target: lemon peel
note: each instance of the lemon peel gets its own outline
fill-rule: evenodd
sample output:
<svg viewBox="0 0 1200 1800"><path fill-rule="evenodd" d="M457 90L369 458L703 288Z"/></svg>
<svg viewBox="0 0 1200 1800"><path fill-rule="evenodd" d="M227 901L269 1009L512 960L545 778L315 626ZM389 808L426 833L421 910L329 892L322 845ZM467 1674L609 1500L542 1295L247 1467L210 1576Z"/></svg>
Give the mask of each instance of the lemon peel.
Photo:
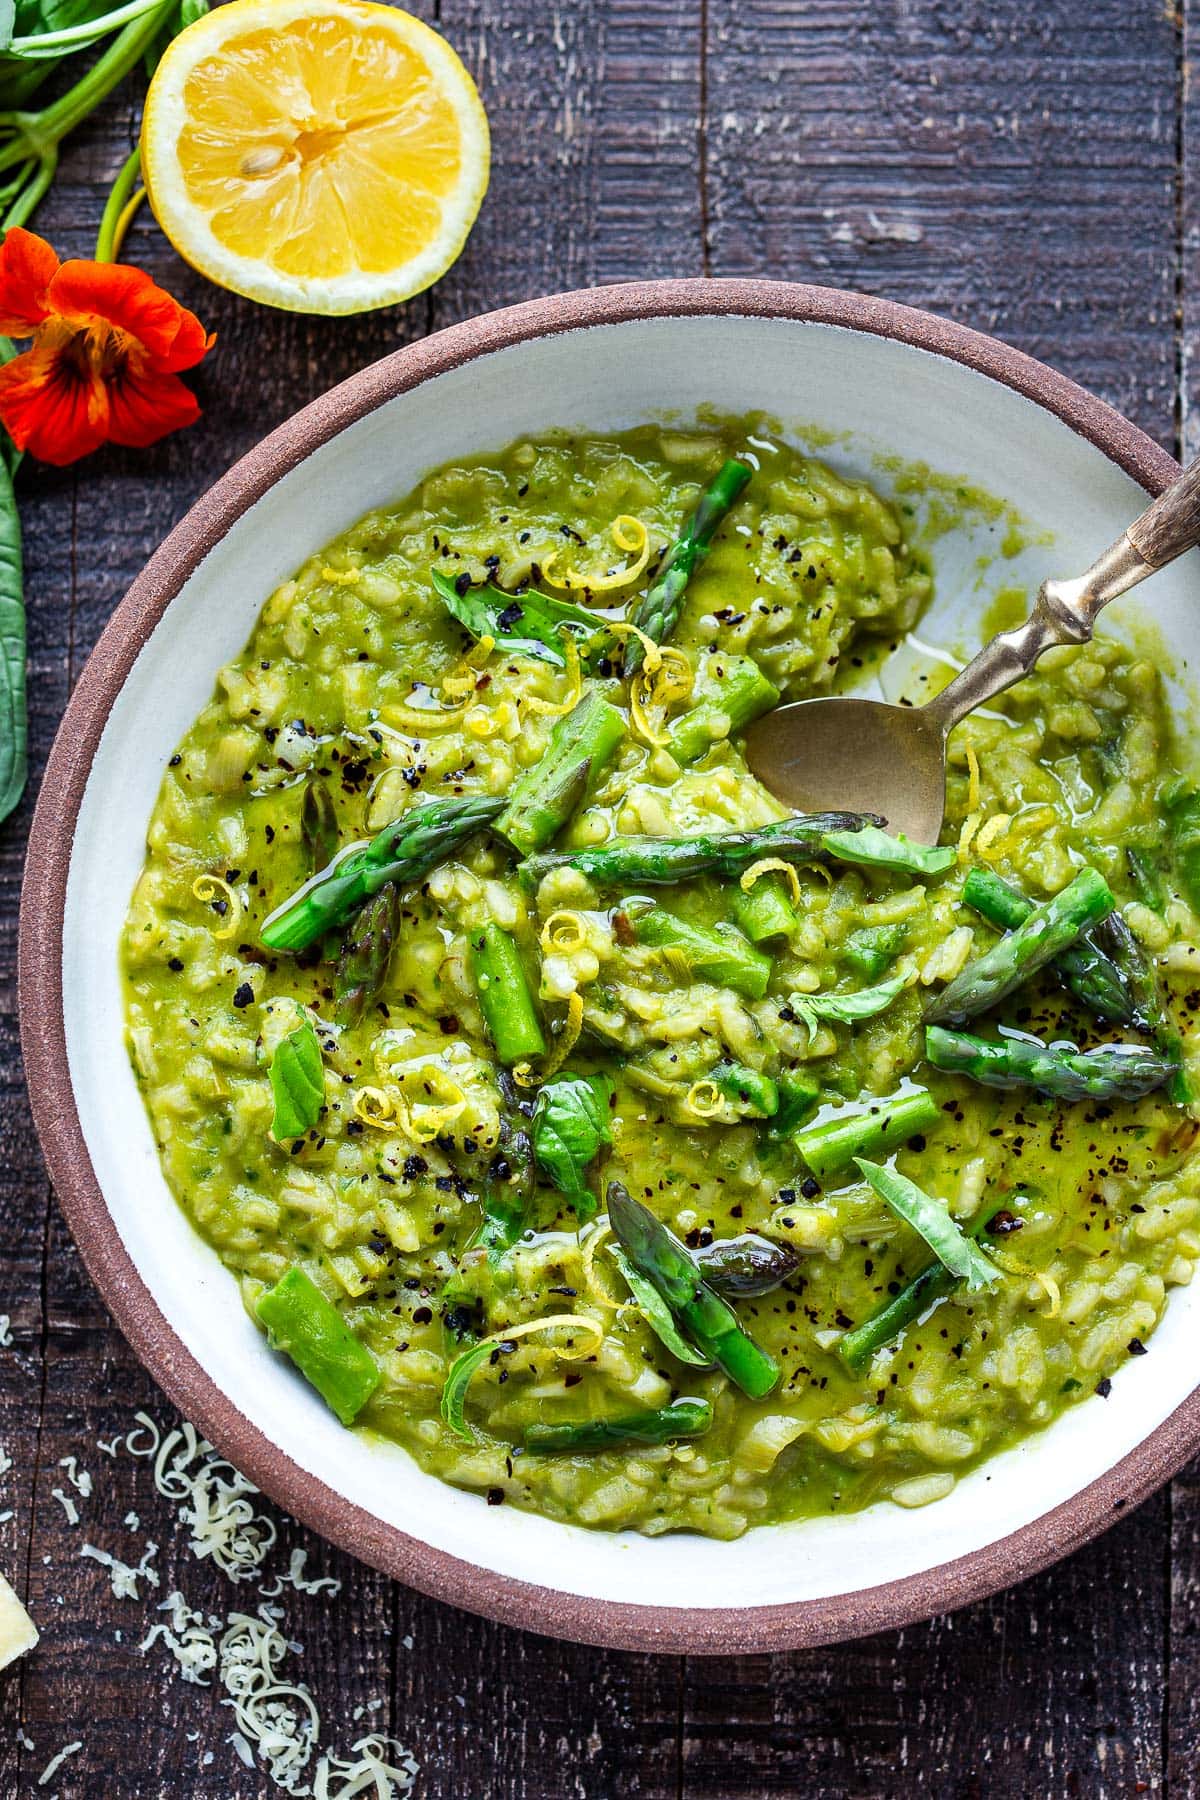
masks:
<svg viewBox="0 0 1200 1800"><path fill-rule="evenodd" d="M338 570L329 565L323 565L321 572L322 580L338 586L355 586L362 580L362 570L356 567L345 571Z"/></svg>
<svg viewBox="0 0 1200 1800"><path fill-rule="evenodd" d="M979 811L981 794L980 779L980 770L977 756L972 744L969 740L965 746L965 751L968 769L968 796L967 809L968 815Z"/></svg>
<svg viewBox="0 0 1200 1800"><path fill-rule="evenodd" d="M545 953L559 952L566 953L582 947L586 941L586 926L582 915L573 911L562 909L551 914L546 920L539 935L540 946Z"/></svg>
<svg viewBox="0 0 1200 1800"><path fill-rule="evenodd" d="M648 564L650 553L649 531L643 521L632 515L618 515L609 526L610 534L617 549L636 559L621 569L610 570L599 576L582 575L575 568L567 569L561 577L549 574L549 570L555 559L554 553L542 563L543 578L553 585L566 590L585 589L593 593L608 592L627 585L641 576Z"/></svg>
<svg viewBox="0 0 1200 1800"><path fill-rule="evenodd" d="M798 904L802 901L802 892L796 870L792 864L780 858L762 858L751 865L741 876L739 885L743 891L748 893L761 877L769 873L781 873L787 878L793 901Z"/></svg>
<svg viewBox="0 0 1200 1800"><path fill-rule="evenodd" d="M641 644L644 654L642 672L653 674L661 665L663 658L663 652L660 646L637 626L627 621L614 621L608 627L609 631L619 639L635 638Z"/></svg>
<svg viewBox="0 0 1200 1800"><path fill-rule="evenodd" d="M560 702L547 701L533 694L525 696L524 704L529 711L549 717L560 717L572 712L582 696L582 668L578 649L573 633L567 631L560 634L563 642L569 686L567 697Z"/></svg>
<svg viewBox="0 0 1200 1800"><path fill-rule="evenodd" d="M227 916L221 927L212 929L214 938L223 941L232 938L240 927L242 915L242 904L233 887L223 878L209 874L201 874L193 882L191 891L194 897L201 902L216 906L223 901L227 908Z"/></svg>
<svg viewBox="0 0 1200 1800"><path fill-rule="evenodd" d="M986 860L994 860L1002 851L1004 841L1007 837L1012 823L1011 815L1004 813L992 815L979 830L974 842L974 847L977 854Z"/></svg>
<svg viewBox="0 0 1200 1800"><path fill-rule="evenodd" d="M694 684L694 671L685 653L675 648L660 649L654 668L649 668L649 661L635 673L630 690L631 723L649 745L656 748L664 746L669 740L665 728L666 715L671 705L690 697ZM660 719L653 723L648 715L651 708L660 713Z"/></svg>
<svg viewBox="0 0 1200 1800"><path fill-rule="evenodd" d="M693 1083L685 1096L684 1103L685 1108L698 1118L707 1121L721 1116L726 1108L726 1101L713 1081L705 1078Z"/></svg>
<svg viewBox="0 0 1200 1800"><path fill-rule="evenodd" d="M557 1073L571 1053L582 1029L584 1006L582 996L575 990L567 1001L567 1014L558 1037L538 1071L526 1060L512 1067L513 1080L520 1086L529 1088L539 1085Z"/></svg>
<svg viewBox="0 0 1200 1800"><path fill-rule="evenodd" d="M1005 1272L1017 1278L1034 1281L1043 1289L1049 1304L1044 1317L1051 1318L1057 1317L1061 1309L1061 1291L1058 1283L1049 1275L1024 1263L1009 1254L993 1249L990 1253L992 1261Z"/></svg>
<svg viewBox="0 0 1200 1800"><path fill-rule="evenodd" d="M386 1090L372 1086L364 1086L353 1094L353 1111L356 1118L369 1127L389 1132L400 1132L405 1127L397 1114L393 1098Z"/></svg>
<svg viewBox="0 0 1200 1800"><path fill-rule="evenodd" d="M608 1310L619 1311L625 1302L604 1291L596 1277L595 1258L600 1248L612 1234L612 1227L606 1218L597 1222L584 1241L581 1260L581 1277L585 1291L594 1303Z"/></svg>

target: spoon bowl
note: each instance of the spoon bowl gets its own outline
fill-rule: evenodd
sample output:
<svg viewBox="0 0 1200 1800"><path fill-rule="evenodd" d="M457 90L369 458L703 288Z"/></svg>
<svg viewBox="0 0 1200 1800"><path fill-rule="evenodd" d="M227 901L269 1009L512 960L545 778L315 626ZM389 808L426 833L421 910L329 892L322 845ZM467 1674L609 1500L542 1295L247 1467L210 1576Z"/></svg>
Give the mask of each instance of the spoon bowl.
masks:
<svg viewBox="0 0 1200 1800"><path fill-rule="evenodd" d="M889 831L921 844L937 843L945 805L945 734L940 722L927 709L893 705L871 699L834 697L795 702L757 719L745 736L745 752L750 769L784 803L803 813L842 809L883 815Z"/></svg>
<svg viewBox="0 0 1200 1800"><path fill-rule="evenodd" d="M758 718L746 735L746 755L751 770L780 800L803 812L850 809L882 815L890 831L925 846L937 843L944 815L946 742L952 728L972 711L1027 676L1048 648L1090 640L1101 608L1200 542L1200 462L1197 458L1080 577L1043 582L1027 621L992 638L936 697L920 708L851 697L828 697L789 704Z"/></svg>

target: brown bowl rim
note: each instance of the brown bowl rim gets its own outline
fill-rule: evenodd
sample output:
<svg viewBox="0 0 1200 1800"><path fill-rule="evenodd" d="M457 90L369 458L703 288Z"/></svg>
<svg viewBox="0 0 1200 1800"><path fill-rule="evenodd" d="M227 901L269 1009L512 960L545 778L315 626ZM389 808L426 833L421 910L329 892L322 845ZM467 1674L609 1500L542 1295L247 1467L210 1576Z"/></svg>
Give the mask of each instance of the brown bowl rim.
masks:
<svg viewBox="0 0 1200 1800"><path fill-rule="evenodd" d="M511 1625L565 1639L626 1650L711 1654L770 1651L823 1644L903 1626L990 1595L1084 1545L1174 1474L1200 1445L1200 1387L1134 1450L1070 1500L1000 1540L936 1568L850 1594L742 1609L643 1606L565 1593L492 1572L430 1546L347 1501L291 1460L239 1411L182 1343L145 1287L112 1221L87 1153L69 1076L62 999L62 934L66 884L77 815L93 758L114 701L138 653L171 600L208 551L270 486L331 437L384 402L438 374L523 341L584 328L651 318L735 315L820 323L892 339L968 366L1029 398L1089 441L1153 495L1179 474L1175 459L1110 406L1044 364L989 336L914 308L845 290L757 280L667 280L574 291L527 302L454 325L373 364L323 395L272 432L199 499L158 549L115 610L77 683L52 748L36 806L21 899L19 954L19 1025L34 1119L54 1187L92 1278L136 1354L175 1405L268 1496L316 1531L368 1563L429 1595Z"/></svg>

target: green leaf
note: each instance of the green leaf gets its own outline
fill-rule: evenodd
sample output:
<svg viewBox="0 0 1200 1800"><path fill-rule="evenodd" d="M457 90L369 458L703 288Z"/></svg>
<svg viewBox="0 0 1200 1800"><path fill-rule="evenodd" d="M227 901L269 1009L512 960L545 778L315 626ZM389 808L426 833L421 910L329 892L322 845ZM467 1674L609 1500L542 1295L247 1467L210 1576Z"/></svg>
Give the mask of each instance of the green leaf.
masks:
<svg viewBox="0 0 1200 1800"><path fill-rule="evenodd" d="M271 1059L270 1076L275 1105L271 1136L281 1142L299 1137L316 1124L324 1104L324 1084L321 1051L314 1025L308 1019L279 1043Z"/></svg>
<svg viewBox="0 0 1200 1800"><path fill-rule="evenodd" d="M609 1247L616 1263L649 1327L673 1356L682 1363L697 1367L711 1367L707 1358L693 1348L682 1335L670 1310L656 1287L635 1268L620 1245L614 1242Z"/></svg>
<svg viewBox="0 0 1200 1800"><path fill-rule="evenodd" d="M20 522L8 462L0 458L0 820L6 818L17 805L25 785L27 769L26 638Z"/></svg>
<svg viewBox="0 0 1200 1800"><path fill-rule="evenodd" d="M433 585L451 614L477 639L485 635L493 637L499 649L545 661L561 668L566 664L560 636L565 628L589 638L604 630L604 620L574 604L530 590L518 595L507 593L490 584L469 587L461 594L455 582L435 568L430 571Z"/></svg>
<svg viewBox="0 0 1200 1800"><path fill-rule="evenodd" d="M822 848L842 861L915 874L932 875L942 873L954 864L957 853L954 847L926 847L913 844L902 835L895 837L876 827L867 826L856 832L835 831L824 834L821 839Z"/></svg>
<svg viewBox="0 0 1200 1800"><path fill-rule="evenodd" d="M904 970L883 983L848 994L809 994L795 993L790 996L788 1004L803 1020L811 1036L821 1019L842 1023L851 1023L875 1016L885 1010L909 984L909 970Z"/></svg>
<svg viewBox="0 0 1200 1800"><path fill-rule="evenodd" d="M477 1434L466 1422L464 1409L467 1390L477 1370L497 1351L503 1334L483 1339L460 1354L451 1365L443 1388L440 1405L441 1415L446 1424L461 1438L468 1442L477 1441Z"/></svg>
<svg viewBox="0 0 1200 1800"><path fill-rule="evenodd" d="M900 1218L918 1232L946 1269L975 1291L999 1280L1000 1271L952 1219L944 1202L930 1196L896 1170L856 1157L856 1165L870 1186Z"/></svg>
<svg viewBox="0 0 1200 1800"><path fill-rule="evenodd" d="M607 1078L598 1076L590 1078L564 1073L548 1081L539 1092L531 1127L531 1136L536 1162L543 1173L569 1200L581 1221L593 1217L598 1203L588 1186L587 1173L602 1147L612 1143L609 1109L612 1087Z"/></svg>

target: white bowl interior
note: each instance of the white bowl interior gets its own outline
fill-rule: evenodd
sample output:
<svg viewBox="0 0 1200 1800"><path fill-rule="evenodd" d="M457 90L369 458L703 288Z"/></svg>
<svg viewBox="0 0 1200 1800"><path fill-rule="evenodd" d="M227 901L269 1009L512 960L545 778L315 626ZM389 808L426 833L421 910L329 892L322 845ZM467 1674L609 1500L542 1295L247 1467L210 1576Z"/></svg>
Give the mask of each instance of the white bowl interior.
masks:
<svg viewBox="0 0 1200 1800"><path fill-rule="evenodd" d="M845 435L824 452L835 465L884 481L871 459L882 452L965 478L1012 504L1036 530L1052 537L994 570L995 585L1081 568L1144 503L1136 484L1050 414L992 379L924 351L838 327L735 316L604 325L509 347L439 376L355 423L293 470L242 517L185 584L145 646L110 715L83 799L69 872L62 967L69 1060L84 1136L116 1229L159 1308L194 1356L260 1431L294 1461L357 1505L451 1555L566 1593L655 1606L741 1609L848 1593L920 1572L990 1544L1070 1498L1131 1450L1187 1396L1200 1363L1200 1292L1177 1290L1149 1355L1124 1368L1107 1402L1092 1398L1043 1433L962 1480L948 1499L915 1513L881 1503L859 1514L754 1530L733 1544L680 1536L655 1540L561 1526L444 1486L421 1472L400 1449L348 1434L244 1317L235 1285L168 1194L125 1050L116 947L164 763L210 694L218 666L242 648L266 595L302 561L371 507L401 497L428 468L557 423L601 432L707 404L737 414L760 408L790 427L814 426ZM940 602L922 637L974 642L981 596L976 557L997 549L1005 527L977 522L936 545ZM1196 556L1155 579L1146 597L1181 665L1200 654ZM1134 620L1140 603L1128 600L1113 611Z"/></svg>

